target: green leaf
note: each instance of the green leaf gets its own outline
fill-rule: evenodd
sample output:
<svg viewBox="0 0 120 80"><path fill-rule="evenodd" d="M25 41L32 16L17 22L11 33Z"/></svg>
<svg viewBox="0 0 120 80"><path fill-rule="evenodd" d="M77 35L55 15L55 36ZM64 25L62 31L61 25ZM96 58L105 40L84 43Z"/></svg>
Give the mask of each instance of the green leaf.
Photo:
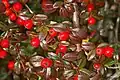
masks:
<svg viewBox="0 0 120 80"><path fill-rule="evenodd" d="M27 56L31 56L35 51L35 48L33 47L29 44L27 47L22 47L21 51Z"/></svg>
<svg viewBox="0 0 120 80"><path fill-rule="evenodd" d="M6 80L8 76L8 73L7 73L5 68L6 67L0 69L0 80Z"/></svg>
<svg viewBox="0 0 120 80"><path fill-rule="evenodd" d="M26 46L30 43L29 42L28 40L24 41L23 41L19 44L22 46Z"/></svg>
<svg viewBox="0 0 120 80"><path fill-rule="evenodd" d="M35 52L33 51L34 47L30 45L28 45L26 49L28 52Z"/></svg>
<svg viewBox="0 0 120 80"><path fill-rule="evenodd" d="M107 59L106 61L105 59L104 66L108 67L114 65L115 63L115 61L111 59Z"/></svg>
<svg viewBox="0 0 120 80"><path fill-rule="evenodd" d="M0 76L0 80L4 80L7 79L8 75L7 73L1 73Z"/></svg>
<svg viewBox="0 0 120 80"><path fill-rule="evenodd" d="M79 63L79 68L83 68L86 64L86 58L84 56L84 59L80 59L78 63Z"/></svg>
<svg viewBox="0 0 120 80"><path fill-rule="evenodd" d="M50 52L48 54L49 58L56 60L60 58L54 53Z"/></svg>
<svg viewBox="0 0 120 80"><path fill-rule="evenodd" d="M5 31L9 30L7 29L7 25L4 23L0 21L0 30Z"/></svg>
<svg viewBox="0 0 120 80"><path fill-rule="evenodd" d="M38 76L38 80L42 80L41 76Z"/></svg>
<svg viewBox="0 0 120 80"><path fill-rule="evenodd" d="M91 72L87 69L83 68L81 68L80 71L90 76Z"/></svg>

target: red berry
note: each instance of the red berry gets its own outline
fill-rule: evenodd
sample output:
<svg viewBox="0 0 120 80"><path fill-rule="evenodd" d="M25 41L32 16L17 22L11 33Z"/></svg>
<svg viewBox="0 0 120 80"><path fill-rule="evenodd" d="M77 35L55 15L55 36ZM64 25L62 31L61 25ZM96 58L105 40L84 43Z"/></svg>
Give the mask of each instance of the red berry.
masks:
<svg viewBox="0 0 120 80"><path fill-rule="evenodd" d="M16 23L19 25L23 26L24 24L24 20L20 18L17 18Z"/></svg>
<svg viewBox="0 0 120 80"><path fill-rule="evenodd" d="M88 12L92 12L90 11L94 10L94 4L90 3L92 4L88 4L87 7Z"/></svg>
<svg viewBox="0 0 120 80"><path fill-rule="evenodd" d="M61 53L66 53L67 51L67 47L63 45L61 45L60 44L59 49Z"/></svg>
<svg viewBox="0 0 120 80"><path fill-rule="evenodd" d="M15 13L11 13L9 16L10 20L12 21L16 20L17 17Z"/></svg>
<svg viewBox="0 0 120 80"><path fill-rule="evenodd" d="M0 58L3 59L7 56L7 52L4 50L0 50Z"/></svg>
<svg viewBox="0 0 120 80"><path fill-rule="evenodd" d="M57 32L53 29L55 28L50 28L49 32L50 36L54 37L57 36Z"/></svg>
<svg viewBox="0 0 120 80"><path fill-rule="evenodd" d="M100 70L100 66L101 67L100 63L94 63L93 65L94 69L99 70Z"/></svg>
<svg viewBox="0 0 120 80"><path fill-rule="evenodd" d="M17 12L18 12L22 10L22 4L19 2L17 2L13 4L13 10Z"/></svg>
<svg viewBox="0 0 120 80"><path fill-rule="evenodd" d="M13 61L9 61L8 64L8 68L9 70L13 70L14 68L14 66L15 62Z"/></svg>
<svg viewBox="0 0 120 80"><path fill-rule="evenodd" d="M59 46L56 50L56 54L61 53L61 56L65 56L64 55L67 51L67 47L63 45L59 45Z"/></svg>
<svg viewBox="0 0 120 80"><path fill-rule="evenodd" d="M9 2L7 1L9 0L2 0L2 3L6 6L4 7L9 8L10 6Z"/></svg>
<svg viewBox="0 0 120 80"><path fill-rule="evenodd" d="M34 37L33 39L32 37L31 44L32 46L36 48L39 47L40 43L40 41L38 37Z"/></svg>
<svg viewBox="0 0 120 80"><path fill-rule="evenodd" d="M8 8L7 8L5 12L5 13L8 17L12 12L12 10Z"/></svg>
<svg viewBox="0 0 120 80"><path fill-rule="evenodd" d="M2 3L7 2L9 1L7 0L2 0Z"/></svg>
<svg viewBox="0 0 120 80"><path fill-rule="evenodd" d="M78 75L75 75L73 78L73 80L78 80Z"/></svg>
<svg viewBox="0 0 120 80"><path fill-rule="evenodd" d="M65 31L67 32L60 32L58 35L58 39L62 41L65 41L69 39L69 32Z"/></svg>
<svg viewBox="0 0 120 80"><path fill-rule="evenodd" d="M99 57L100 56L103 54L103 48L99 47L97 48L96 49L96 53Z"/></svg>
<svg viewBox="0 0 120 80"><path fill-rule="evenodd" d="M3 39L0 43L1 47L6 48L10 47L9 46L9 40L7 39Z"/></svg>
<svg viewBox="0 0 120 80"><path fill-rule="evenodd" d="M25 20L24 23L25 28L30 29L32 29L33 25L33 22L30 18L29 20Z"/></svg>
<svg viewBox="0 0 120 80"><path fill-rule="evenodd" d="M109 58L112 58L113 56L114 49L112 47L108 46L107 45L104 49L104 55Z"/></svg>
<svg viewBox="0 0 120 80"><path fill-rule="evenodd" d="M93 17L89 17L88 22L88 24L93 25L96 23L96 19Z"/></svg>
<svg viewBox="0 0 120 80"><path fill-rule="evenodd" d="M51 67L53 63L51 59L45 58L41 60L41 67L46 68Z"/></svg>

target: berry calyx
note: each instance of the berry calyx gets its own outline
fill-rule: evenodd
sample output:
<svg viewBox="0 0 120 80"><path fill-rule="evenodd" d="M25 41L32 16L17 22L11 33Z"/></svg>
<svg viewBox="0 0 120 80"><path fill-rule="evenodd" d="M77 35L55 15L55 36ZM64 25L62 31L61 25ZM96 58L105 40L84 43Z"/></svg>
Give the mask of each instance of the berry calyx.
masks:
<svg viewBox="0 0 120 80"><path fill-rule="evenodd" d="M112 58L113 56L114 49L112 47L108 46L107 45L104 49L104 55L109 58Z"/></svg>
<svg viewBox="0 0 120 80"><path fill-rule="evenodd" d="M93 17L89 17L88 22L89 25L94 25L96 23L96 19Z"/></svg>
<svg viewBox="0 0 120 80"><path fill-rule="evenodd" d="M33 21L30 19L24 21L24 25L26 29L32 29L33 25Z"/></svg>
<svg viewBox="0 0 120 80"><path fill-rule="evenodd" d="M60 32L58 35L58 39L62 41L65 41L69 39L69 32L65 31L67 32Z"/></svg>
<svg viewBox="0 0 120 80"><path fill-rule="evenodd" d="M7 8L5 12L5 13L8 17L12 12L12 10L8 8Z"/></svg>
<svg viewBox="0 0 120 80"><path fill-rule="evenodd" d="M97 49L96 47L96 53L99 57L100 56L103 54L103 48L102 47L98 47Z"/></svg>
<svg viewBox="0 0 120 80"><path fill-rule="evenodd" d="M14 66L15 62L13 61L9 61L8 64L8 68L9 70L13 70L14 68Z"/></svg>
<svg viewBox="0 0 120 80"><path fill-rule="evenodd" d="M21 26L25 25L24 24L24 20L18 17L16 21L17 24Z"/></svg>
<svg viewBox="0 0 120 80"><path fill-rule="evenodd" d="M88 4L87 7L87 11L90 12L93 10L94 10L94 4L90 3L92 4Z"/></svg>
<svg viewBox="0 0 120 80"><path fill-rule="evenodd" d="M0 50L0 58L3 59L7 56L7 52L4 50Z"/></svg>
<svg viewBox="0 0 120 80"><path fill-rule="evenodd" d="M4 48L8 48L9 46L9 40L7 39L3 39L0 43L1 47Z"/></svg>
<svg viewBox="0 0 120 80"><path fill-rule="evenodd" d="M13 10L17 12L18 12L22 10L22 4L19 2L17 2L13 4Z"/></svg>
<svg viewBox="0 0 120 80"><path fill-rule="evenodd" d="M40 43L40 41L38 37L34 37L33 39L32 37L31 44L32 46L36 48L39 47Z"/></svg>
<svg viewBox="0 0 120 80"><path fill-rule="evenodd" d="M93 65L94 69L99 70L100 70L101 64L99 63L94 63Z"/></svg>
<svg viewBox="0 0 120 80"><path fill-rule="evenodd" d="M57 36L57 32L53 29L55 28L50 28L49 33L49 35L53 37Z"/></svg>
<svg viewBox="0 0 120 80"><path fill-rule="evenodd" d="M46 68L51 67L53 63L51 59L45 58L41 60L41 67Z"/></svg>
<svg viewBox="0 0 120 80"><path fill-rule="evenodd" d="M11 21L15 21L17 17L15 13L11 13L9 16L9 17Z"/></svg>

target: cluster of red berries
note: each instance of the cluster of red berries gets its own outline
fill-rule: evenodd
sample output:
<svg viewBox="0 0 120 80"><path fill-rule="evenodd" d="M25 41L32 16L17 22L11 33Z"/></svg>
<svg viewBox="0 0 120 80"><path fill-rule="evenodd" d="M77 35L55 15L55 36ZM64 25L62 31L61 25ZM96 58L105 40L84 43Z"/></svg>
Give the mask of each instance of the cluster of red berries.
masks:
<svg viewBox="0 0 120 80"><path fill-rule="evenodd" d="M61 33L56 32L53 28L50 28L49 33L50 36L53 37L57 36L58 34L58 39L61 41L65 41L69 39L69 32L65 31L66 32L59 32ZM36 48L39 47L40 43L40 39L37 37L33 37L35 38L32 38L30 43L31 43L32 46ZM61 50L59 51L65 53L67 49L65 45L63 49L63 46L59 46L59 47Z"/></svg>
<svg viewBox="0 0 120 80"><path fill-rule="evenodd" d="M3 48L9 48L10 43L8 39L4 39L0 41L0 46ZM4 59L7 55L7 51L6 51L2 49L0 51L0 59ZM8 64L8 68L9 70L13 70L14 68L14 61L9 61Z"/></svg>
<svg viewBox="0 0 120 80"><path fill-rule="evenodd" d="M70 35L69 31L58 32L53 29L55 28L50 28L49 33L50 36L53 37L57 36L58 34L58 39L61 41L65 41L69 39L69 33Z"/></svg>
<svg viewBox="0 0 120 80"><path fill-rule="evenodd" d="M112 58L113 57L114 49L112 47L108 46L104 47L100 47L96 48L96 54L99 56L104 55L109 58Z"/></svg>
<svg viewBox="0 0 120 80"><path fill-rule="evenodd" d="M18 14L22 9L23 7L21 3L19 2L14 3L11 8L8 0L2 0L2 3L5 5L6 9L5 14L10 17L8 18L12 21L16 21L17 24L21 26L23 26L27 29L32 29L33 25L33 21L31 19L25 20L24 20L17 16L17 12Z"/></svg>
<svg viewBox="0 0 120 80"><path fill-rule="evenodd" d="M52 37L56 37L58 34L58 39L61 41L65 41L69 39L69 32L65 31L66 32L58 32L53 29L55 28L50 28L49 33L50 36ZM42 59L40 63L41 65L41 67L46 68L51 67L53 64L52 60L47 58L43 58L45 59ZM67 47L64 45L60 44L56 50L56 54L61 53L62 53L62 57L67 51ZM38 37L34 37L36 38L32 38L31 43L32 46L34 47L38 47L40 43L40 41Z"/></svg>
<svg viewBox="0 0 120 80"><path fill-rule="evenodd" d="M3 48L8 48L9 46L9 40L7 39L3 39L2 41L1 39L0 46ZM0 49L0 58L3 59L7 56L7 52L6 51L2 49L1 51Z"/></svg>
<svg viewBox="0 0 120 80"><path fill-rule="evenodd" d="M99 56L103 55L107 57L108 58L112 58L113 57L114 49L112 47L108 46L104 47L100 47L96 48L96 54ZM101 64L99 63L94 63L93 65L94 69L99 70L100 70Z"/></svg>
<svg viewBox="0 0 120 80"><path fill-rule="evenodd" d="M42 59L40 63L41 65L41 67L46 68L51 67L53 63L51 59L45 58L43 59ZM36 48L39 47L40 43L40 39L37 37L35 37L31 39L31 45Z"/></svg>
<svg viewBox="0 0 120 80"><path fill-rule="evenodd" d="M67 51L67 46L60 44L56 50L56 54L61 53L61 56L65 56L64 55Z"/></svg>
<svg viewBox="0 0 120 80"><path fill-rule="evenodd" d="M88 19L88 24L90 25L94 25L96 23L96 19L94 17L90 16ZM95 4L91 3L87 5L87 10L90 14L95 8L94 5Z"/></svg>
<svg viewBox="0 0 120 80"><path fill-rule="evenodd" d="M60 32L58 33L58 32L53 29L55 28L50 28L49 33L50 36L53 37L57 36L58 35L58 39L61 41L65 41L69 39L69 33L70 35L69 31ZM67 51L67 47L61 44L60 44L56 50L56 54L61 53L62 53L62 57Z"/></svg>

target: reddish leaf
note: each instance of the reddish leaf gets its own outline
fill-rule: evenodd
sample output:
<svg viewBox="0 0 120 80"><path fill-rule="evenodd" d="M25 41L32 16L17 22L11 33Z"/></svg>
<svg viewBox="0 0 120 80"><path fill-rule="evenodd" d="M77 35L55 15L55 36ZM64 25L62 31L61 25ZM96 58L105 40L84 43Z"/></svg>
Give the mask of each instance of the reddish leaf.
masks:
<svg viewBox="0 0 120 80"><path fill-rule="evenodd" d="M53 27L56 32L62 32L67 30L67 28L64 24L60 23L56 23L58 24L53 24L49 26L52 27Z"/></svg>
<svg viewBox="0 0 120 80"><path fill-rule="evenodd" d="M64 59L68 61L74 61L78 59L77 53L76 52L70 52L72 53L67 53L63 56L63 60Z"/></svg>
<svg viewBox="0 0 120 80"><path fill-rule="evenodd" d="M0 3L0 8L1 6L0 11L0 13L4 13L6 9L5 8L4 4Z"/></svg>
<svg viewBox="0 0 120 80"><path fill-rule="evenodd" d="M82 46L85 50L89 51L94 49L95 48L95 44L90 42L84 42L83 44L82 42Z"/></svg>
<svg viewBox="0 0 120 80"><path fill-rule="evenodd" d="M87 30L84 28L79 29L81 28L75 28L73 29L72 30L73 35L78 37L82 39L83 39L87 38L88 34L87 36Z"/></svg>
<svg viewBox="0 0 120 80"><path fill-rule="evenodd" d="M63 7L61 7L59 12L60 14L60 16L65 17L69 17L69 14L67 10Z"/></svg>

